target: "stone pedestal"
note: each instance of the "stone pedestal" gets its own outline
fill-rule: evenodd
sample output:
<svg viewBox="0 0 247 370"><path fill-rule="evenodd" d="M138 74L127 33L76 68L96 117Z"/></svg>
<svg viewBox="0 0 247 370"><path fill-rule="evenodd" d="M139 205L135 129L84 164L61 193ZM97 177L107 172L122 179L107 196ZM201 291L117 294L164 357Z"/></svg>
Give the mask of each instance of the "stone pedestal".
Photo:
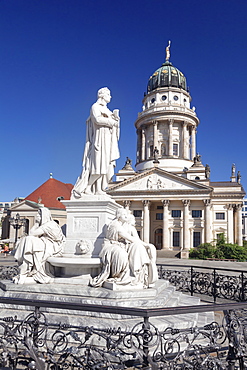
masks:
<svg viewBox="0 0 247 370"><path fill-rule="evenodd" d="M101 262L99 255L105 235L105 230L107 226L114 218L116 214L116 210L121 207L107 195L84 195L82 199L78 200L67 200L63 201L67 211L67 219L66 242L62 256L48 258L47 262L53 266L53 273L60 283L65 284L88 285L90 278L99 274L101 270Z"/></svg>
<svg viewBox="0 0 247 370"><path fill-rule="evenodd" d="M180 254L180 258L183 259L188 259L189 257L189 250L181 250Z"/></svg>
<svg viewBox="0 0 247 370"><path fill-rule="evenodd" d="M92 245L92 249L85 253L85 257L98 257L100 252L105 234L105 227L114 219L117 209L122 207L118 204L107 195L84 195L82 199L78 200L64 200L63 203L66 207L67 213L67 219L66 242L63 255L66 257L82 254L77 244L82 241Z"/></svg>

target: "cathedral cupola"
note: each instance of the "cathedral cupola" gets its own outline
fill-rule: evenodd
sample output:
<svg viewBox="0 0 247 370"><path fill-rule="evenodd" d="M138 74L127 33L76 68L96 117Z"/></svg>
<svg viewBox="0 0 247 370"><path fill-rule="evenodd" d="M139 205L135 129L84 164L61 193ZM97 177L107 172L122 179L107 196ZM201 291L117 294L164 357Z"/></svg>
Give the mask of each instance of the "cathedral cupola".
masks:
<svg viewBox="0 0 247 370"><path fill-rule="evenodd" d="M148 169L153 167L154 153L155 149L156 160L158 156L159 167L169 171L176 172L183 171L184 167L189 168L193 165L193 160L196 155L196 131L199 121L195 112L195 108L190 106L191 101L191 97L187 87L186 76L170 62L170 40L166 50L166 61L150 76L148 84L147 91L144 95L142 111L139 115L135 123L138 138L137 143L137 157L136 168L138 172Z"/></svg>
<svg viewBox="0 0 247 370"><path fill-rule="evenodd" d="M147 89L147 93L148 93L158 88L167 87L173 87L180 88L186 91L187 91L187 86L186 79L184 75L180 70L173 66L171 62L170 61L170 41L166 49L166 60L162 65L162 66L155 71L150 77L148 83Z"/></svg>
<svg viewBox="0 0 247 370"><path fill-rule="evenodd" d="M162 66L155 71L149 79L147 90L148 93L158 88L163 87L167 87L169 86L174 87L181 88L187 91L187 88L186 79L182 72L178 69L172 65L172 63L168 61L164 62Z"/></svg>

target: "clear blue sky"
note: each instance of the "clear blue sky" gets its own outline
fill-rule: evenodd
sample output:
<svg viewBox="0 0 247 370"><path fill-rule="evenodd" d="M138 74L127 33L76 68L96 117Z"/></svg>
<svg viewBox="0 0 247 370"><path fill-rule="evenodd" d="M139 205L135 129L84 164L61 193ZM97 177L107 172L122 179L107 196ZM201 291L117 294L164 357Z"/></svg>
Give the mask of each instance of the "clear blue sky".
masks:
<svg viewBox="0 0 247 370"><path fill-rule="evenodd" d="M172 1L158 0L100 0L0 0L0 106L1 174L0 201L9 201L18 196L26 196L48 179L50 171L60 181L74 184L81 171L81 162L85 138L85 122L89 114L90 106L96 101L96 92L100 87L108 86L113 94L110 109L119 108L121 117L120 157L116 169L122 169L127 155L135 162L136 138L134 122L142 106L142 100L149 76L164 62L166 42L171 39L171 62L185 74L200 123L197 136L197 150L202 156L203 163L211 166L211 181L226 181L230 179L232 162L242 173L242 183L247 191L246 145L247 141L246 117L247 95L246 91L247 79L247 0L176 0Z"/></svg>

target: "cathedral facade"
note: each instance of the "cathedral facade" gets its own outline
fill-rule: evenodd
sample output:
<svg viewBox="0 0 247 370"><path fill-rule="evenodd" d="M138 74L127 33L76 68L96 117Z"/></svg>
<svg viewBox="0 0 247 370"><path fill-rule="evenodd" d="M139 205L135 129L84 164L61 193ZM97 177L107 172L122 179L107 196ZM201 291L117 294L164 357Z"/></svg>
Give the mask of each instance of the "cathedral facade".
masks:
<svg viewBox="0 0 247 370"><path fill-rule="evenodd" d="M109 186L108 193L119 203L130 210L136 216L136 225L140 236L144 241L153 243L157 249L161 249L176 253L180 252L181 257L187 257L189 249L205 242L212 242L223 233L228 242L242 245L242 204L245 193L240 183L240 173L236 173L235 165L232 166L232 175L230 181L224 181L214 182L210 181L210 167L202 164L201 158L197 151L196 144L196 137L199 120L193 107L191 109L191 98L187 85L186 76L170 62L169 46L166 52L166 61L153 73L148 82L147 92L144 96L142 112L138 114L135 124L137 135L136 165L134 170L129 159L116 176L116 181Z"/></svg>

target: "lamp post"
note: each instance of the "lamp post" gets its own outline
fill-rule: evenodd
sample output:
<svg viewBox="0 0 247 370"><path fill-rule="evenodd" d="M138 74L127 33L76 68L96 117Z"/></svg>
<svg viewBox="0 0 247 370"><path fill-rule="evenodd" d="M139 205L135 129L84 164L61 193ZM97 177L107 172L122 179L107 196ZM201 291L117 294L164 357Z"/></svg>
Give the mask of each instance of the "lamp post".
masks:
<svg viewBox="0 0 247 370"><path fill-rule="evenodd" d="M21 227L25 225L26 221L26 219L24 218L20 218L20 216L18 212L15 217L10 217L9 220L11 227L12 225L15 230L16 230L15 235L15 243L16 245L18 235L18 231Z"/></svg>

